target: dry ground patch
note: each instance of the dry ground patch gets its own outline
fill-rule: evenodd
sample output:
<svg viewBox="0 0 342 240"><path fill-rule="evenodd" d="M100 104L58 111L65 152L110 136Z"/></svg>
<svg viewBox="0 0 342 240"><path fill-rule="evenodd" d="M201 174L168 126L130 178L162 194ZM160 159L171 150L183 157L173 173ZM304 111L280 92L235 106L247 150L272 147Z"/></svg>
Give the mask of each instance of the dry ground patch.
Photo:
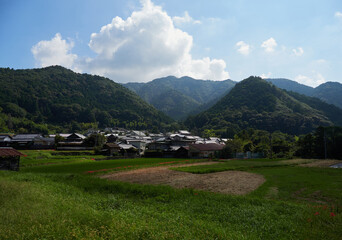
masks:
<svg viewBox="0 0 342 240"><path fill-rule="evenodd" d="M154 167L114 173L112 173L101 176L101 178L126 182L142 184L167 185L177 188L191 188L206 191L240 195L246 194L256 189L266 181L262 175L240 171L228 171L204 174L195 174L171 170L169 167ZM203 162L205 163L200 163L180 165L176 165L182 167L188 166L205 165L213 164L213 162Z"/></svg>

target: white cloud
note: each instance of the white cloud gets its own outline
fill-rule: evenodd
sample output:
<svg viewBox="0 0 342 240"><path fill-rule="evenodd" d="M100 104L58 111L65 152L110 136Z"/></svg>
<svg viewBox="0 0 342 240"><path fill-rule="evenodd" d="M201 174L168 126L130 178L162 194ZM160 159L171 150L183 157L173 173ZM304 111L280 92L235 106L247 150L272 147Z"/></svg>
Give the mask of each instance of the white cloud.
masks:
<svg viewBox="0 0 342 240"><path fill-rule="evenodd" d="M277 47L277 43L275 39L271 37L272 38L270 38L266 40L262 43L261 47L264 48L267 53L271 53L274 52L276 47Z"/></svg>
<svg viewBox="0 0 342 240"><path fill-rule="evenodd" d="M64 66L68 68L73 68L75 71L74 63L77 59L77 55L69 53L75 44L71 40L69 43L65 40L63 40L60 33L58 33L49 41L41 41L39 42L31 48L31 52L32 52L38 66L44 67L54 65L60 65Z"/></svg>
<svg viewBox="0 0 342 240"><path fill-rule="evenodd" d="M172 19L174 23L174 24L179 25L186 23L199 24L201 24L201 21L197 20L195 20L191 17L187 11L185 11L184 14L184 16L180 17L181 16L176 16L172 18Z"/></svg>
<svg viewBox="0 0 342 240"><path fill-rule="evenodd" d="M336 11L334 16L337 18L342 19L342 12L337 11L337 13Z"/></svg>
<svg viewBox="0 0 342 240"><path fill-rule="evenodd" d="M193 59L190 53L193 43L193 38L187 33L175 27L172 18L160 7L155 5L149 0L142 1L143 6L141 10L132 13L130 17L124 20L119 17L115 17L110 24L102 27L99 33L92 33L89 46L98 55L88 63L88 67L92 72L110 77L114 80L123 82L132 81L146 81L167 75L173 75L180 76L187 75L193 77L220 80L228 78L229 74L225 70L225 62L222 60L203 58L205 59ZM198 68L199 64L203 67Z"/></svg>
<svg viewBox="0 0 342 240"><path fill-rule="evenodd" d="M303 48L299 47L297 48L292 50L293 53L297 56L301 56L305 53L304 52Z"/></svg>
<svg viewBox="0 0 342 240"><path fill-rule="evenodd" d="M241 54L244 55L249 55L250 51L250 45L249 45L242 41L240 41L236 43L236 47L238 47L237 51Z"/></svg>
<svg viewBox="0 0 342 240"><path fill-rule="evenodd" d="M319 73L315 72L313 72L312 76L309 77L304 75L299 75L295 77L295 81L299 82L299 83L313 87L317 87L317 86L326 82L325 78Z"/></svg>
<svg viewBox="0 0 342 240"><path fill-rule="evenodd" d="M271 72L266 73L268 74L263 73L263 75L262 73L260 77L264 79L270 78L272 74Z"/></svg>
<svg viewBox="0 0 342 240"><path fill-rule="evenodd" d="M193 38L187 33L175 27L172 18L160 7L155 5L149 0L142 0L142 10L132 12L130 17L124 20L118 16L112 19L112 22L102 27L99 32L91 34L89 45L90 49L96 53L95 58L78 59L76 66L83 71L108 77L118 82L122 82L135 81L140 82L153 80L155 78L169 75L182 76L189 76L202 79L223 80L229 78L229 73L225 70L226 66L225 61L220 59L211 59L206 57L202 59L193 59L190 52L193 45ZM73 60L77 59L76 55L67 54ZM52 51L49 57L53 58L54 53ZM41 63L39 55L36 60ZM70 46L65 53L67 53L71 50ZM64 66L63 61L57 62ZM66 42L59 37L59 41ZM50 41L43 41L48 44ZM55 51L61 51L56 48Z"/></svg>

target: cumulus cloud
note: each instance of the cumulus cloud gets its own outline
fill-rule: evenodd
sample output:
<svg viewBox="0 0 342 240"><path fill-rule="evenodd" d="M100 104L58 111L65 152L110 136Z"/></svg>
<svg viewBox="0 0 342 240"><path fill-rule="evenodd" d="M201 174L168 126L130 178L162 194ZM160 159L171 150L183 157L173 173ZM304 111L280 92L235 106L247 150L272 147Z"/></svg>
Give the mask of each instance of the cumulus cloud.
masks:
<svg viewBox="0 0 342 240"><path fill-rule="evenodd" d="M272 38L270 38L266 40L262 43L261 47L264 48L267 53L271 53L274 52L276 47L277 47L277 43L275 39L271 37Z"/></svg>
<svg viewBox="0 0 342 240"><path fill-rule="evenodd" d="M249 45L242 41L240 41L236 43L236 47L238 47L237 51L241 54L244 55L249 55L250 51L250 45Z"/></svg>
<svg viewBox="0 0 342 240"><path fill-rule="evenodd" d="M342 19L342 12L337 11L337 13L336 11L334 16L337 18Z"/></svg>
<svg viewBox="0 0 342 240"><path fill-rule="evenodd" d="M299 83L313 87L316 87L326 82L325 78L319 73L315 72L312 75L312 76L299 75L295 77L295 81L299 82Z"/></svg>
<svg viewBox="0 0 342 240"><path fill-rule="evenodd" d="M305 53L304 52L303 48L299 47L297 48L292 50L293 53L297 56L301 56Z"/></svg>
<svg viewBox="0 0 342 240"><path fill-rule="evenodd" d="M44 67L54 65L60 65L64 66L68 68L74 68L74 64L77 59L77 55L73 54L70 52L74 45L73 41L68 42L62 39L61 33L57 33L51 40L47 41L40 41L30 49L35 59L38 66Z"/></svg>
<svg viewBox="0 0 342 240"><path fill-rule="evenodd" d="M108 24L102 27L99 32L91 34L89 45L90 49L96 53L95 58L78 59L76 65L84 71L108 77L118 82L139 81L149 81L155 78L169 75L182 76L189 76L202 79L223 80L229 78L229 73L225 70L226 64L222 59L211 59L206 57L201 59L193 59L190 52L193 45L193 38L187 33L175 27L173 19L159 6L154 5L150 0L142 0L142 10L133 12L127 19L123 19L117 16ZM76 60L76 56L69 53L70 49L70 45L65 52L69 57L74 56L73 60ZM39 56L35 59L40 61ZM59 38L59 41L66 41ZM47 45L50 41L45 41ZM66 66L60 62L61 65Z"/></svg>
<svg viewBox="0 0 342 240"><path fill-rule="evenodd" d="M184 14L184 16L180 17L181 16L176 16L172 18L172 19L174 23L174 24L179 25L186 23L199 24L201 24L201 21L197 20L195 20L191 17L187 11L185 11Z"/></svg>

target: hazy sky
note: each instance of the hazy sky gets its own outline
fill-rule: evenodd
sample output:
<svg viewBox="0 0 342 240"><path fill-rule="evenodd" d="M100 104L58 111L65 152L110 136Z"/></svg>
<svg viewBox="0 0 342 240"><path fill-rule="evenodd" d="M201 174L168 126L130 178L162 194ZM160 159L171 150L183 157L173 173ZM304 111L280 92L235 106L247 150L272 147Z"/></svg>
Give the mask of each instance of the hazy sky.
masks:
<svg viewBox="0 0 342 240"><path fill-rule="evenodd" d="M158 77L173 75L180 77L186 75L201 79L223 80L228 78L239 81L251 75L275 78L288 78L313 87L327 81L342 82L342 0L336 0L257 0L151 0L29 0L0 0L0 67L8 67L18 69L61 65L79 72L85 72L105 76L117 82L148 81Z"/></svg>

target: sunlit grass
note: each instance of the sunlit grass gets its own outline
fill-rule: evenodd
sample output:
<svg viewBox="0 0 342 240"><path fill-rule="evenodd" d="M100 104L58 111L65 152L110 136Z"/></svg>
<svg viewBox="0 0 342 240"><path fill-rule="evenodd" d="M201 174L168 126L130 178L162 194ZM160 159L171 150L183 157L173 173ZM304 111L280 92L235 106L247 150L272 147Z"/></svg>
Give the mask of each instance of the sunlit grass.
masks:
<svg viewBox="0 0 342 240"><path fill-rule="evenodd" d="M261 160L255 161L236 161L220 163L241 170L262 174L267 180L260 188L246 196L233 196L186 189L180 190L165 186L142 185L116 182L98 178L97 175L87 173L86 171L132 165L136 168L151 166L162 166L180 163L185 159L134 159L95 161L91 160L92 156L81 156L87 158L82 162L74 162L79 156L63 156L62 161L55 164L45 165L45 161L50 162L55 156L47 156L36 160L34 156L43 156L39 153L34 152L25 159L27 165L19 172L0 172L0 239L206 239L341 239L342 233L341 193L342 185L342 175L340 169L303 168L298 166L301 161L291 162ZM214 165L198 166L203 172L205 168L217 170L218 166ZM323 203L311 202L307 199L314 197L320 200L330 200ZM30 166L30 161L36 161L34 166Z"/></svg>

